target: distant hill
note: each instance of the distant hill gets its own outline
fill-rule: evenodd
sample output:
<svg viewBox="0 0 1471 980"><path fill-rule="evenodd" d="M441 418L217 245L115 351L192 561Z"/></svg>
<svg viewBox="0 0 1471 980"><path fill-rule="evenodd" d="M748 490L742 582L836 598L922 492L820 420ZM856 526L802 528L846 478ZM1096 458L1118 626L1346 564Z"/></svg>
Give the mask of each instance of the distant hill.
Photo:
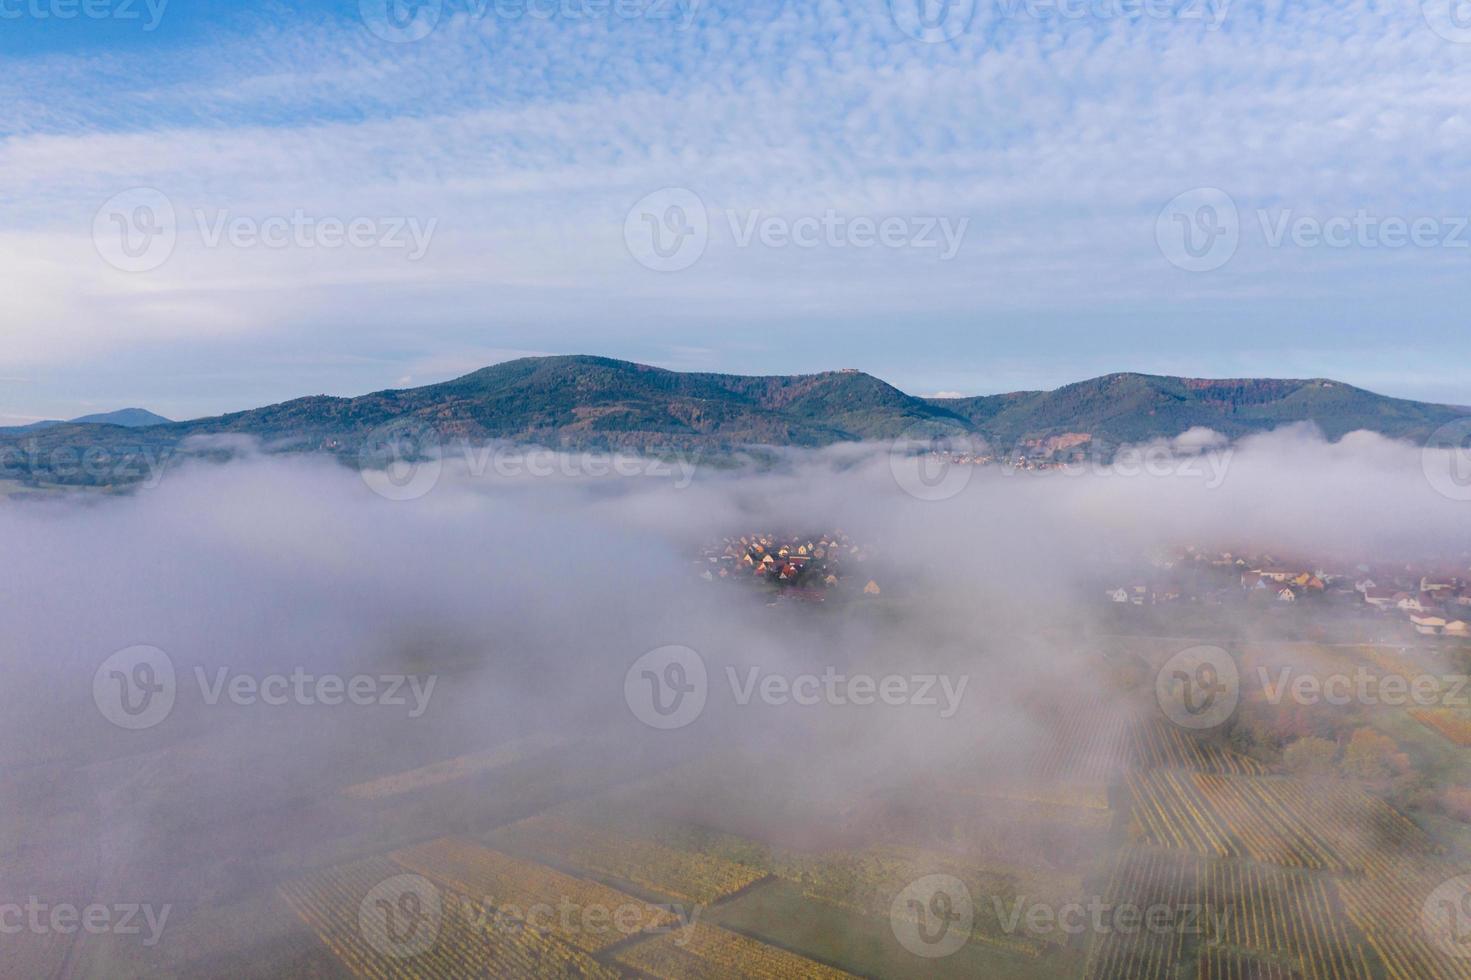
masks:
<svg viewBox="0 0 1471 980"><path fill-rule="evenodd" d="M1201 425L1233 438L1298 422L1314 422L1332 439L1359 428L1419 441L1449 421L1471 415L1471 409L1390 398L1330 380L1207 380L1118 373L1056 389L966 398L918 398L858 370L766 377L680 372L595 356L557 356L510 360L441 384L348 397L312 396L224 416L173 423L137 409L19 432L0 432L0 446L23 437L42 450L109 446L157 451L171 449L190 436L233 433L259 438L269 449L354 454L376 427L401 419L418 420L445 439L508 440L571 448L624 448L633 450L724 449L755 445L816 447L846 441L891 439L902 434L965 432L999 447L1091 445L1104 453L1121 444L1175 435Z"/></svg>
<svg viewBox="0 0 1471 980"><path fill-rule="evenodd" d="M1192 427L1205 426L1233 438L1298 422L1313 422L1334 440L1354 430L1370 430L1394 437L1423 439L1441 425L1471 413L1471 409L1390 398L1335 381L1253 379L1211 380L1117 373L1052 390L956 399L931 399L931 403L963 416L976 431L999 443L1008 445L1030 438L1072 432L1086 433L1103 442L1118 444L1176 435Z"/></svg>
<svg viewBox="0 0 1471 980"><path fill-rule="evenodd" d="M59 420L44 420L23 426L9 427L0 427L0 433L11 432L25 432L71 424L103 424L134 428L165 424L170 424L172 420L142 408L126 408L117 411L87 415L64 422Z"/></svg>

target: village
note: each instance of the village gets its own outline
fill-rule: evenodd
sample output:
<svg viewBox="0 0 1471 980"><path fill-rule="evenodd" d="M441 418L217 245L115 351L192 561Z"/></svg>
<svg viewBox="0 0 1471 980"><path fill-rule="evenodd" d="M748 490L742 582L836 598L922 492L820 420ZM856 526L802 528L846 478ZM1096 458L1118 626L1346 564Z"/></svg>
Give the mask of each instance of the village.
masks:
<svg viewBox="0 0 1471 980"><path fill-rule="evenodd" d="M1243 603L1290 607L1308 607L1350 616L1359 615L1402 626L1407 634L1471 639L1471 560L1348 564L1284 558L1270 554L1207 552L1188 547L1151 559L1149 572L1108 585L1104 595L1113 604L1138 606L1189 603L1224 605Z"/></svg>
<svg viewBox="0 0 1471 980"><path fill-rule="evenodd" d="M765 588L773 604L782 600L822 602L833 594L873 598L883 592L875 578L863 576L860 569L870 560L871 552L839 529L829 533L805 535L762 532L727 537L703 550L696 564L701 578L707 581L737 581Z"/></svg>

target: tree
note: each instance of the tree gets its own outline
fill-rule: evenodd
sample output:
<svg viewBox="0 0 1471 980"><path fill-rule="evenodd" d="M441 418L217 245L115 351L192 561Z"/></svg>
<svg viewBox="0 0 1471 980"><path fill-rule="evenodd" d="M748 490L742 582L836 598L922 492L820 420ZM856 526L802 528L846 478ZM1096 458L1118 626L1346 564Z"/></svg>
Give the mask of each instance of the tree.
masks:
<svg viewBox="0 0 1471 980"><path fill-rule="evenodd" d="M1314 736L1308 736L1296 740L1287 746L1283 755L1284 765L1291 771L1299 775L1315 775L1331 772L1337 748L1332 741Z"/></svg>
<svg viewBox="0 0 1471 980"><path fill-rule="evenodd" d="M1395 775L1409 770L1411 766L1409 758L1401 753L1395 739L1364 726L1353 733L1339 767L1344 775L1350 778L1376 783L1385 782Z"/></svg>

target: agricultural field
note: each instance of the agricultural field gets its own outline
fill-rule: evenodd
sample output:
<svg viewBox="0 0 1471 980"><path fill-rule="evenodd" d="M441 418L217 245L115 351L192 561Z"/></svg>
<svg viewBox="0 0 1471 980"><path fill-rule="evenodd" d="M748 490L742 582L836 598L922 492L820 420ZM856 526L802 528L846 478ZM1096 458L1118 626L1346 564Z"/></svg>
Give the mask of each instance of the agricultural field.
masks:
<svg viewBox="0 0 1471 980"><path fill-rule="evenodd" d="M586 952L597 953L639 931L675 926L677 919L669 912L594 882L498 852L468 840L444 838L391 853L390 858L398 865L485 905L525 910L534 906L569 907L581 910L595 908L611 910L632 909L635 913L617 926L590 927L576 917L558 915L545 917L548 934Z"/></svg>
<svg viewBox="0 0 1471 980"><path fill-rule="evenodd" d="M702 925L685 934L673 933L639 941L621 950L616 961L660 980L772 980L842 980L853 975L779 948L715 926Z"/></svg>
<svg viewBox="0 0 1471 980"><path fill-rule="evenodd" d="M1288 777L1227 777L1167 770L1130 775L1127 782L1141 839L1156 846L1186 850L1207 856L1244 858L1298 868L1361 873L1384 863L1384 848L1391 846L1416 854L1432 853L1435 847L1416 826L1378 799L1336 780L1312 786ZM1365 838L1361 830L1366 826L1374 828L1374 838Z"/></svg>
<svg viewBox="0 0 1471 980"><path fill-rule="evenodd" d="M391 915L380 920L362 915L363 906L374 901L374 889L402 874L402 869L386 859L372 859L282 884L279 894L354 976L379 980L441 980L453 977L490 977L530 980L552 976L579 977L589 980L617 980L619 973L592 960L588 955L534 930L491 926L477 919L477 909L469 899L451 890L439 890L437 910L416 905L396 921ZM406 896L391 894L381 899L393 906Z"/></svg>
<svg viewBox="0 0 1471 980"><path fill-rule="evenodd" d="M1409 714L1418 722L1442 736L1458 747L1471 747L1471 716L1464 709L1442 708L1418 708L1409 710Z"/></svg>
<svg viewBox="0 0 1471 980"><path fill-rule="evenodd" d="M542 815L508 826L489 835L488 842L504 850L523 851L546 860L569 865L578 870L625 880L666 897L707 905L740 891L765 877L765 872L714 856L680 851L655 843L597 829L556 815Z"/></svg>

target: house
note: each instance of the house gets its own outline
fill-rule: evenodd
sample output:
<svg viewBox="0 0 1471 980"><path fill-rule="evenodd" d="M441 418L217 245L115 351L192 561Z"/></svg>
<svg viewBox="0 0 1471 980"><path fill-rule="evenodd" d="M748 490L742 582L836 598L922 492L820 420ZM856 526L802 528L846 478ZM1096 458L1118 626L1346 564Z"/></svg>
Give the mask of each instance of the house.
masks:
<svg viewBox="0 0 1471 980"><path fill-rule="evenodd" d="M1292 586L1285 586L1277 592L1276 597L1278 601L1287 602L1295 602L1298 598L1298 594Z"/></svg>
<svg viewBox="0 0 1471 980"><path fill-rule="evenodd" d="M1443 632L1445 635L1462 637L1471 636L1471 624L1464 620L1457 619L1446 622Z"/></svg>
<svg viewBox="0 0 1471 980"><path fill-rule="evenodd" d="M1410 618L1416 632L1423 635L1438 635L1444 631L1447 625L1446 620L1438 616L1426 614L1427 615L1412 614Z"/></svg>
<svg viewBox="0 0 1471 980"><path fill-rule="evenodd" d="M1107 593L1112 602L1120 604L1126 604L1130 602L1130 596L1129 591L1125 588L1121 587L1112 590Z"/></svg>
<svg viewBox="0 0 1471 980"><path fill-rule="evenodd" d="M1415 613L1427 612L1431 607L1419 596L1406 593L1397 593L1395 601L1396 607L1403 611Z"/></svg>
<svg viewBox="0 0 1471 980"><path fill-rule="evenodd" d="M876 596L881 594L881 590L876 581L870 580L864 588L863 591L865 595Z"/></svg>
<svg viewBox="0 0 1471 980"><path fill-rule="evenodd" d="M1389 608L1395 604L1397 596L1402 595L1390 589L1383 589L1371 586L1363 592L1366 603L1382 609Z"/></svg>

